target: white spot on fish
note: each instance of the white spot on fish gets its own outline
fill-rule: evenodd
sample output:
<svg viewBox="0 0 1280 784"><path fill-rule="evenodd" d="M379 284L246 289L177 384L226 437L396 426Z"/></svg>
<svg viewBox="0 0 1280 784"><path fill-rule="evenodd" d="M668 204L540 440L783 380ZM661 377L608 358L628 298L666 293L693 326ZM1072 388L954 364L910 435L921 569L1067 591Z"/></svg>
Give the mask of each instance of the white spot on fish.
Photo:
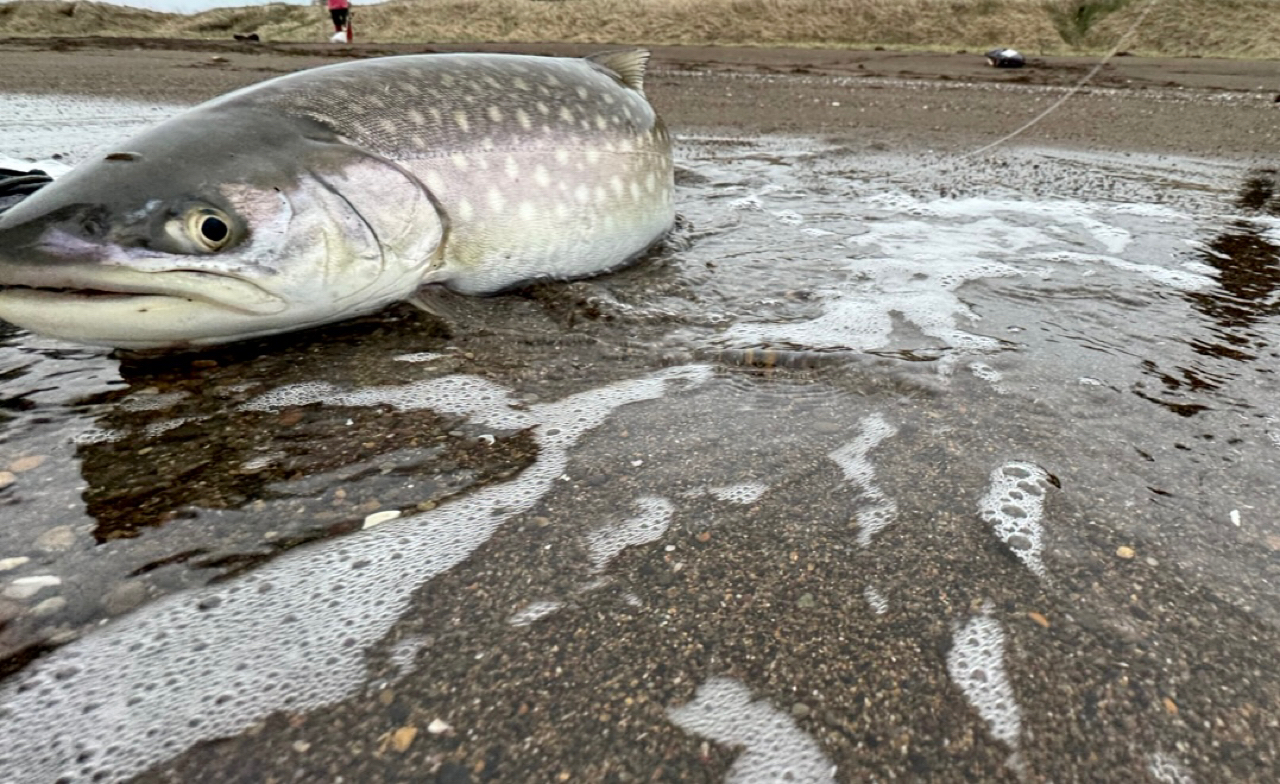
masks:
<svg viewBox="0 0 1280 784"><path fill-rule="evenodd" d="M470 221L474 214L474 206L466 199L461 199L458 204L458 218L463 221Z"/></svg>
<svg viewBox="0 0 1280 784"><path fill-rule="evenodd" d="M530 89L526 80L520 77L516 77L513 81L512 84L515 89L522 91L527 91Z"/></svg>
<svg viewBox="0 0 1280 784"><path fill-rule="evenodd" d="M574 120L574 116L570 110L566 107L561 107L558 115L561 120L567 123L572 123Z"/></svg>
<svg viewBox="0 0 1280 784"><path fill-rule="evenodd" d="M620 177L614 174L609 181L609 185L616 197L621 197L624 190L624 186Z"/></svg>
<svg viewBox="0 0 1280 784"><path fill-rule="evenodd" d="M499 190L495 189L490 189L487 195L487 202L491 210L497 213L502 212L505 208L505 198Z"/></svg>
<svg viewBox="0 0 1280 784"><path fill-rule="evenodd" d="M586 150L585 156L588 163L593 164L599 163L601 156L600 152L594 149Z"/></svg>
<svg viewBox="0 0 1280 784"><path fill-rule="evenodd" d="M490 120L495 123L501 123L503 119L503 116L500 108L492 105L488 107L487 113Z"/></svg>
<svg viewBox="0 0 1280 784"><path fill-rule="evenodd" d="M442 112L438 108L432 107L428 109L429 114L436 123L440 123L442 120Z"/></svg>
<svg viewBox="0 0 1280 784"><path fill-rule="evenodd" d="M429 190L438 195L445 189L444 181L439 172L432 170L425 175L425 182Z"/></svg>
<svg viewBox="0 0 1280 784"><path fill-rule="evenodd" d="M554 154L556 162L562 165L569 163L569 154L566 150L558 149Z"/></svg>
<svg viewBox="0 0 1280 784"><path fill-rule="evenodd" d="M607 121L603 115L597 114L595 120L596 127L600 130L604 130L607 125Z"/></svg>
<svg viewBox="0 0 1280 784"><path fill-rule="evenodd" d="M464 133L469 131L470 125L466 112L459 110L453 114L455 122Z"/></svg>
<svg viewBox="0 0 1280 784"><path fill-rule="evenodd" d="M590 199L590 190L585 184L579 184L574 190L574 199L580 203L587 203Z"/></svg>
<svg viewBox="0 0 1280 784"><path fill-rule="evenodd" d="M519 178L520 174L519 167L514 157L510 155L505 158L505 162L504 170L509 179L515 180Z"/></svg>
<svg viewBox="0 0 1280 784"><path fill-rule="evenodd" d="M539 164L535 166L535 167L533 176L536 184L540 187L545 188L549 186L551 182L550 177L546 169L543 165Z"/></svg>
<svg viewBox="0 0 1280 784"><path fill-rule="evenodd" d="M523 109L516 109L516 117L519 124L526 131L530 130L532 125L531 120L527 112Z"/></svg>
<svg viewBox="0 0 1280 784"><path fill-rule="evenodd" d="M466 170L469 166L469 162L466 156L460 152L455 152L450 155L450 159L455 168L462 170Z"/></svg>
<svg viewBox="0 0 1280 784"><path fill-rule="evenodd" d="M492 137L487 137L482 140L481 145L486 151L492 151L496 146L494 141Z"/></svg>
<svg viewBox="0 0 1280 784"><path fill-rule="evenodd" d="M535 214L535 209L533 203L526 201L522 201L518 206L518 213L520 218L525 221L533 221Z"/></svg>
<svg viewBox="0 0 1280 784"><path fill-rule="evenodd" d="M409 109L408 116L412 123L418 126L425 124L425 117L418 109Z"/></svg>
<svg viewBox="0 0 1280 784"><path fill-rule="evenodd" d="M539 113L543 115L549 115L550 111L549 105L544 102L540 101L536 103L536 108Z"/></svg>
<svg viewBox="0 0 1280 784"><path fill-rule="evenodd" d="M633 200L639 201L640 197L640 187L636 181L632 180L629 184L629 191Z"/></svg>

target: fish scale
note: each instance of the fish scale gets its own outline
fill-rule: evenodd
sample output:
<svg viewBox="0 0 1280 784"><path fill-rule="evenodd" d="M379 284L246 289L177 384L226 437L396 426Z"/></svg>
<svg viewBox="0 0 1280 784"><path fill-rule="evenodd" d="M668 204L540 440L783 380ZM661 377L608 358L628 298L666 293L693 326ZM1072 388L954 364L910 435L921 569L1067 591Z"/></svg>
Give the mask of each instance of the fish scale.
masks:
<svg viewBox="0 0 1280 784"><path fill-rule="evenodd" d="M93 159L0 218L0 279L0 318L55 337L130 348L199 345L281 332L370 312L437 284L465 294L491 294L536 278L571 279L604 272L631 261L664 236L674 221L671 139L642 90L646 51L630 50L581 59L481 54L416 55L355 61L287 75L216 98L150 130L103 158ZM84 297L85 290L116 295Z"/></svg>

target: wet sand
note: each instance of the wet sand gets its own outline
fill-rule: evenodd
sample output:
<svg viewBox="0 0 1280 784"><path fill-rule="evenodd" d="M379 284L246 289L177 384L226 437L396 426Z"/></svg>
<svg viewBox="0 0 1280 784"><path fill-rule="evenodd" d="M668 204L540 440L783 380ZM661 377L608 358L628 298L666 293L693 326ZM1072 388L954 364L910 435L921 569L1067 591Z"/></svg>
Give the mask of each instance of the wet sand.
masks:
<svg viewBox="0 0 1280 784"><path fill-rule="evenodd" d="M878 51L694 47L656 47L646 89L675 132L786 133L831 137L879 151L921 146L956 151L991 143L1040 114L1094 68L1096 58L1030 57L1026 69L990 69L979 52L946 54ZM1016 139L1021 144L1267 159L1280 147L1280 78L1274 61L1121 57L1112 58L1071 101ZM276 75L356 57L440 51L501 51L553 55L581 55L608 48L595 45L367 45L351 46L98 38L94 39L16 39L0 42L0 91L108 96L172 102L196 102Z"/></svg>

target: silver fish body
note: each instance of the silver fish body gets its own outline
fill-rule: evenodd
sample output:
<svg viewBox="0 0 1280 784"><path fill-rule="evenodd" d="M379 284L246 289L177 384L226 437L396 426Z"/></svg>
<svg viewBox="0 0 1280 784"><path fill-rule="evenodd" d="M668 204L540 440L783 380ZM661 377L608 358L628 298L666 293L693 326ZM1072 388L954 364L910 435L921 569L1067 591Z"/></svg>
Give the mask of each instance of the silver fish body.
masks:
<svg viewBox="0 0 1280 784"><path fill-rule="evenodd" d="M583 59L477 54L419 55L356 61L287 75L222 96L159 124L110 152L95 156L0 216L0 318L33 331L83 343L129 348L205 345L283 332L376 311L435 283L465 294L488 294L537 278L577 278L613 269L640 255L668 231L674 219L671 144L666 129L642 92L647 51L632 50Z"/></svg>

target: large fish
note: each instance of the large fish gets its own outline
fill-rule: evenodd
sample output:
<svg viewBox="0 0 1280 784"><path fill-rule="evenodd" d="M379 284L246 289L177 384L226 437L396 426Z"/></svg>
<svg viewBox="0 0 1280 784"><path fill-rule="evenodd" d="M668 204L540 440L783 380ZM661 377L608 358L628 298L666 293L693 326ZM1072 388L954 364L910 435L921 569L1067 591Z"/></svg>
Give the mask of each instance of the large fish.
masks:
<svg viewBox="0 0 1280 784"><path fill-rule="evenodd" d="M343 63L280 77L199 105L90 160L0 215L0 318L36 332L84 343L131 349L212 344L293 330L372 312L435 284L466 294L489 294L535 278L578 278L615 268L640 255L668 231L674 218L671 149L668 133L642 92L647 51L629 50L581 59L479 54L415 55Z"/></svg>

